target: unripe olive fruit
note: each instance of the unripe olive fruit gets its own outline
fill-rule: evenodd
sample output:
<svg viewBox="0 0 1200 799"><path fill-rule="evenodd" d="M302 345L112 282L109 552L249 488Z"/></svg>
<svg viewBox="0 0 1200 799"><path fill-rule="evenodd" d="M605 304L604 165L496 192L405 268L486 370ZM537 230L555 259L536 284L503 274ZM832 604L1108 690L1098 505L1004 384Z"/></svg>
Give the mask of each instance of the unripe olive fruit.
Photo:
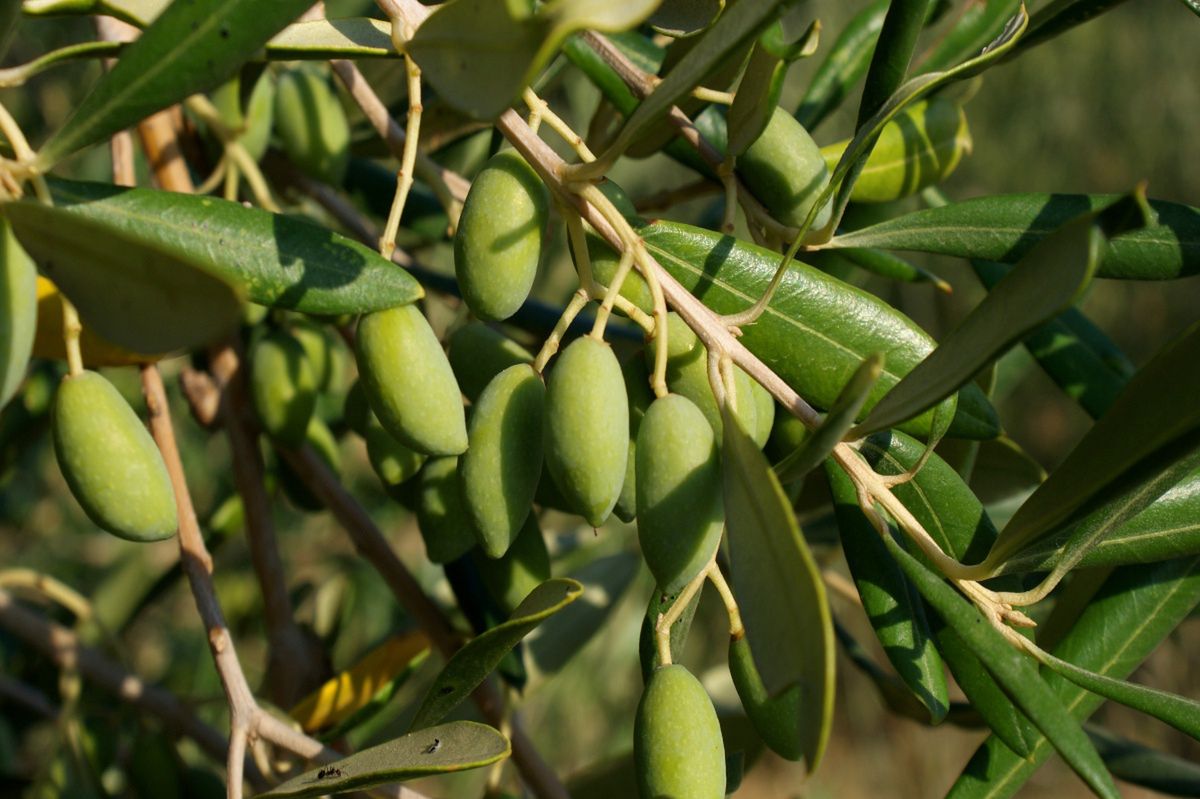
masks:
<svg viewBox="0 0 1200 799"><path fill-rule="evenodd" d="M792 115L777 106L763 132L736 161L736 170L752 193L778 221L793 227L801 227L821 192L829 184L830 174L820 149L806 130ZM817 215L810 229L818 232L829 223L833 206L828 202Z"/></svg>
<svg viewBox="0 0 1200 799"><path fill-rule="evenodd" d="M627 523L632 521L637 515L636 490L636 442L641 422L655 397L649 386L649 375L639 352L621 362L621 368L625 383L629 406L629 449L626 465L626 473L614 512L621 520Z"/></svg>
<svg viewBox="0 0 1200 799"><path fill-rule="evenodd" d="M386 489L393 489L405 483L417 474L426 459L425 455L417 452L399 442L386 431L372 415L363 437L365 441L369 461L377 476Z"/></svg>
<svg viewBox="0 0 1200 799"><path fill-rule="evenodd" d="M466 420L460 392L449 364L435 335L419 309L411 304L366 314L360 321L356 339L356 356L364 392L370 406L385 429L406 446L429 455L459 454L467 448Z"/></svg>
<svg viewBox="0 0 1200 799"><path fill-rule="evenodd" d="M509 548L502 557L495 559L488 557L479 549L473 551L476 566L489 593L506 615L510 615L532 590L551 576L550 557L535 514L530 514Z"/></svg>
<svg viewBox="0 0 1200 799"><path fill-rule="evenodd" d="M529 364L518 364L502 371L488 385L473 408L469 430L469 445L460 462L464 500L479 537L480 546L487 557L498 558L506 552L529 516L542 467L545 386L540 375Z"/></svg>
<svg viewBox="0 0 1200 799"><path fill-rule="evenodd" d="M507 336L483 322L473 321L457 329L449 338L449 362L463 393L470 401L475 402L489 382L504 369L520 363L532 363L534 356L525 348Z"/></svg>
<svg viewBox="0 0 1200 799"><path fill-rule="evenodd" d="M570 506L594 526L601 525L610 514L620 494L625 475L628 452L628 401L619 363L608 343L586 336L571 343L561 354L550 372L547 387L544 440L547 469Z"/></svg>
<svg viewBox="0 0 1200 799"><path fill-rule="evenodd" d="M295 318L289 328L290 335L302 346L312 372L317 390L322 392L329 388L336 364L334 350L328 337L324 326L307 318Z"/></svg>
<svg viewBox="0 0 1200 799"><path fill-rule="evenodd" d="M344 110L326 75L311 65L303 65L285 71L279 75L274 104L275 126L285 152L295 165L309 176L334 185L340 185L349 161L350 130Z"/></svg>
<svg viewBox="0 0 1200 799"><path fill-rule="evenodd" d="M641 423L636 448L637 524L642 554L661 590L670 594L678 591L704 569L717 547L724 524L721 473L713 431L698 408L686 398L673 394L654 400Z"/></svg>
<svg viewBox="0 0 1200 799"><path fill-rule="evenodd" d="M516 151L505 150L492 157L474 180L464 204L454 240L455 272L464 299L471 310L482 319L501 320L514 314L528 296L536 276L549 209L549 193L535 172Z"/></svg>
<svg viewBox="0 0 1200 799"><path fill-rule="evenodd" d="M4 406L15 393L23 380L32 350L37 326L38 304L36 266L21 247L6 220L0 218L0 407Z"/></svg>
<svg viewBox="0 0 1200 799"><path fill-rule="evenodd" d="M234 132L238 134L237 141L256 162L261 159L268 145L273 121L275 97L275 87L274 78L270 70L263 70L250 92L244 112L241 103L241 75L237 76L218 87L210 95L213 104L221 114L222 121Z"/></svg>
<svg viewBox="0 0 1200 799"><path fill-rule="evenodd" d="M721 799L725 794L726 780L724 747L718 719L712 703L699 681L683 666L675 664L657 669L647 683L635 715L634 754L639 789L642 799L660 799L667 796L676 799Z"/></svg>
<svg viewBox="0 0 1200 799"><path fill-rule="evenodd" d="M429 458L420 474L416 515L429 560L435 563L448 563L463 556L476 545L477 536L463 502L459 471L459 459L456 455Z"/></svg>
<svg viewBox="0 0 1200 799"><path fill-rule="evenodd" d="M310 363L300 342L284 331L276 330L263 335L254 345L250 353L250 385L253 406L264 432L287 447L297 447L303 442L316 405L317 386Z"/></svg>
<svg viewBox="0 0 1200 799"><path fill-rule="evenodd" d="M120 537L135 541L156 541L172 536L177 528L176 502L170 479L159 451L140 419L107 379L94 372L87 371L64 379L58 390L52 412L52 427L55 450L61 470L72 492L91 520L100 527Z"/></svg>

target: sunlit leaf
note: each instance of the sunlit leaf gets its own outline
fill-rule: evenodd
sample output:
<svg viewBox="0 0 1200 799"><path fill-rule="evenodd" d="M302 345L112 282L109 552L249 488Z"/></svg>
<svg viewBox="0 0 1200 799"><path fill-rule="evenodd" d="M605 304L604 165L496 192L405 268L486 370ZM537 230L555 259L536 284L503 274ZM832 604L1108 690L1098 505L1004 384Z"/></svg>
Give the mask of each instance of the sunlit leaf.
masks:
<svg viewBox="0 0 1200 799"><path fill-rule="evenodd" d="M814 75L795 114L796 118L811 132L841 103L852 87L866 72L869 65L874 42L878 37L888 5L887 0L876 0L853 17L839 35Z"/></svg>

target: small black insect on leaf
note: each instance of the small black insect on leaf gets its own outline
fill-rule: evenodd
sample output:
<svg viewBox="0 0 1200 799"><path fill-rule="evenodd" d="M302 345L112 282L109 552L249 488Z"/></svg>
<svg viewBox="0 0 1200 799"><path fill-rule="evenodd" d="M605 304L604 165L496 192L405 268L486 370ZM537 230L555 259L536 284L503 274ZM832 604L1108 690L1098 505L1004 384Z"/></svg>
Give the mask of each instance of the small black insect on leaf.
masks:
<svg viewBox="0 0 1200 799"><path fill-rule="evenodd" d="M424 750L425 754L432 754L436 752L440 748L441 744L440 739L435 738L432 743Z"/></svg>

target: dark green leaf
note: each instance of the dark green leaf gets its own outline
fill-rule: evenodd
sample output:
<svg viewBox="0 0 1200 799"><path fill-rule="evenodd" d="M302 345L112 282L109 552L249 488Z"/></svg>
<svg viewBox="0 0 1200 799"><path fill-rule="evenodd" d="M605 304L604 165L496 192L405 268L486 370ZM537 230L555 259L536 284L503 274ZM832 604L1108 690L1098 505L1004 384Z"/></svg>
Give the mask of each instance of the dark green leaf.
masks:
<svg viewBox="0 0 1200 799"><path fill-rule="evenodd" d="M1178 446L1186 439L1195 438L1200 424L1200 405L1195 400L1200 394L1200 324L1195 324L1184 334L1161 350L1154 359L1136 374L1108 412L1101 418L1049 478L1019 509L1000 536L987 559L988 566L998 566L1010 556L1070 521L1085 504L1109 491L1136 468L1145 480L1151 480L1155 472L1147 459L1157 458L1160 471L1189 454L1191 448ZM1141 494L1136 502L1143 508L1155 498Z"/></svg>
<svg viewBox="0 0 1200 799"><path fill-rule="evenodd" d="M883 357L873 353L859 366L838 396L818 428L810 432L798 448L774 465L774 469L781 483L786 484L801 480L811 471L821 465L853 425L863 405L882 372Z"/></svg>
<svg viewBox="0 0 1200 799"><path fill-rule="evenodd" d="M406 272L368 247L302 220L212 198L144 189L124 189L102 184L54 180L50 182L56 205L53 209L22 202L5 205L3 211L19 229L18 219L47 220L43 223L59 231L71 226L105 231L115 253L128 254L130 246L201 269L223 278L244 292L246 299L260 304L314 314L363 313L410 303L424 295L420 285Z"/></svg>
<svg viewBox="0 0 1200 799"><path fill-rule="evenodd" d="M112 16L139 27L146 27L157 17L171 0L26 0L23 5L23 13L30 16L87 15L102 14Z"/></svg>
<svg viewBox="0 0 1200 799"><path fill-rule="evenodd" d="M1085 724L1085 731L1096 746L1108 769L1118 779L1171 796L1188 797L1200 797L1200 764L1123 739L1098 726Z"/></svg>
<svg viewBox="0 0 1200 799"><path fill-rule="evenodd" d="M888 7L872 56L859 106L856 127L860 128L882 108L884 104L904 82L917 40L931 5L931 0L893 0Z"/></svg>
<svg viewBox="0 0 1200 799"><path fill-rule="evenodd" d="M1185 6L1198 16L1200 16L1200 0L1181 0Z"/></svg>
<svg viewBox="0 0 1200 799"><path fill-rule="evenodd" d="M675 37L680 37L693 35L708 27L723 10L725 6L725 0L664 0L647 21L656 31Z"/></svg>
<svg viewBox="0 0 1200 799"><path fill-rule="evenodd" d="M888 5L887 0L876 0L856 15L844 28L814 75L795 114L796 119L811 132L839 105L854 84L865 74L870 62L874 42L879 34Z"/></svg>
<svg viewBox="0 0 1200 799"><path fill-rule="evenodd" d="M508 739L495 729L480 723L468 721L456 721L450 723L409 733L386 743L363 750L343 759L328 763L285 782L269 791L257 795L256 799L295 799L347 792L429 775L449 773L483 767L508 757L511 751Z"/></svg>
<svg viewBox="0 0 1200 799"><path fill-rule="evenodd" d="M831 729L834 694L834 649L831 617L819 569L803 537L788 500L764 456L742 428L734 415L724 408L722 468L729 548L731 581L757 668L768 696L779 696L788 690L800 690L802 715L794 721L809 772L817 769Z"/></svg>
<svg viewBox="0 0 1200 799"><path fill-rule="evenodd" d="M1080 667L1117 679L1124 679L1143 661L1165 636L1187 617L1200 599L1200 558L1192 557L1160 563L1117 568L1072 628L1055 649L1053 654ZM1013 796L1053 750L1044 738L1037 741L1028 759L1014 754L992 737L977 751L950 792L947 799L998 799ZM1052 673L1045 679L1075 719L1084 720L1098 708L1103 699Z"/></svg>
<svg viewBox="0 0 1200 799"><path fill-rule="evenodd" d="M825 254L843 256L846 260L860 268L889 279L907 282L931 282L940 290L949 293L951 288L949 283L935 274L919 266L912 264L885 250L869 248L849 248Z"/></svg>
<svg viewBox="0 0 1200 799"><path fill-rule="evenodd" d="M918 66L922 71L942 70L964 59L975 55L989 42L999 34L1007 20L1017 13L1021 0L990 0L982 3L973 3L966 6L954 26L932 49L920 62Z"/></svg>
<svg viewBox="0 0 1200 799"><path fill-rule="evenodd" d="M36 333L38 303L36 286L37 276L34 263L18 243L7 220L0 216L0 408L4 407L17 391L25 377Z"/></svg>
<svg viewBox="0 0 1200 799"><path fill-rule="evenodd" d="M949 706L948 691L941 658L935 648L920 598L888 553L879 533L861 511L855 486L847 474L831 461L827 461L826 472L835 504L843 550L865 611L889 660L907 686L926 708L931 721L936 724L944 718Z"/></svg>
<svg viewBox="0 0 1200 799"><path fill-rule="evenodd" d="M39 56L28 62L0 70L0 87L20 86L30 78L54 66L74 60L90 58L113 57L123 49L125 43L104 41L102 42L88 42L66 46Z"/></svg>
<svg viewBox="0 0 1200 799"><path fill-rule="evenodd" d="M829 408L864 359L876 351L885 355L885 367L866 405L867 409L933 348L932 339L905 316L872 295L848 285L805 264L792 262L769 306L755 324L745 327L741 341L805 398L822 408ZM778 254L707 230L670 222L657 222L639 230L649 249L662 266L711 308L725 315L747 309L767 288L778 264ZM967 386L959 395L959 406L949 435L972 438L991 438L1000 432L994 412L978 388ZM903 426L919 435L928 435L932 413Z"/></svg>
<svg viewBox="0 0 1200 799"><path fill-rule="evenodd" d="M93 144L194 93L212 90L230 77L238 67L311 4L308 0L279 0L265 4L256 0L198 0L170 4L124 53L113 69L103 75L89 95L78 105L70 119L42 146L34 165L43 172L68 155Z"/></svg>
<svg viewBox="0 0 1200 799"><path fill-rule="evenodd" d="M833 238L828 247L876 247L898 250L911 250L1012 263L1024 257L1034 246L1075 217L1104 207L1116 199L1116 195L1021 194L976 198L937 208L927 208ZM1200 273L1200 209L1153 199L1150 203L1158 218L1158 223L1109 241L1097 277L1126 279L1171 279Z"/></svg>
<svg viewBox="0 0 1200 799"><path fill-rule="evenodd" d="M1126 0L1053 0L1036 11L1030 22L1030 29L1026 37L1007 58L1012 58L1034 46L1040 44L1092 19L1097 16L1118 6Z"/></svg>
<svg viewBox="0 0 1200 799"><path fill-rule="evenodd" d="M1077 569L1140 563L1148 563L1186 556L1200 554L1200 474L1193 474L1163 494L1148 507L1094 545L1077 564ZM1002 566L1000 573L1020 573L1049 571L1061 559L1074 530L1073 525L1041 540L1035 545L1016 554Z"/></svg>
<svg viewBox="0 0 1200 799"><path fill-rule="evenodd" d="M859 428L861 434L891 427L918 414L955 391L1011 345L1074 302L1095 274L1107 240L1126 230L1130 216L1135 216L1144 199L1135 196L1117 201L1106 210L1082 215L1039 243L934 350L880 401Z"/></svg>
<svg viewBox="0 0 1200 799"><path fill-rule="evenodd" d="M541 584L524 599L507 621L483 633L458 650L449 660L430 688L412 723L412 729L417 730L437 723L473 691L492 671L506 654L540 623L578 598L583 593L583 585L573 580L555 577Z"/></svg>
<svg viewBox="0 0 1200 799"><path fill-rule="evenodd" d="M946 624L952 628L980 658L991 674L1065 760L1099 797L1119 799L1120 795L1095 750L1078 723L1040 675L1030 659L1018 652L982 616L969 602L905 551L889 536L882 539L905 573Z"/></svg>

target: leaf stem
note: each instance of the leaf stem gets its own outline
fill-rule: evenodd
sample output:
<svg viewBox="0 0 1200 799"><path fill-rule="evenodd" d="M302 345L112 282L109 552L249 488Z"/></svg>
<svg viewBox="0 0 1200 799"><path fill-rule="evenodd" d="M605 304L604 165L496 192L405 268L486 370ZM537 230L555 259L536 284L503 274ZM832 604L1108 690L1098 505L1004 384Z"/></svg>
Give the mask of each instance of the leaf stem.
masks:
<svg viewBox="0 0 1200 799"><path fill-rule="evenodd" d="M395 240L404 207L413 183L414 168L418 151L420 124L423 109L421 95L420 70L416 63L409 55L405 54L404 59L408 89L409 111L406 123L405 140L399 169L397 175L397 186L384 231L379 243L379 249L382 256L389 259L396 246Z"/></svg>
<svg viewBox="0 0 1200 799"><path fill-rule="evenodd" d="M714 564L716 552L710 560L709 564L687 583L670 607L665 613L660 614L655 624L655 638L660 667L670 666L673 661L670 643L671 628L682 615L690 603L703 586L708 577L708 568Z"/></svg>

